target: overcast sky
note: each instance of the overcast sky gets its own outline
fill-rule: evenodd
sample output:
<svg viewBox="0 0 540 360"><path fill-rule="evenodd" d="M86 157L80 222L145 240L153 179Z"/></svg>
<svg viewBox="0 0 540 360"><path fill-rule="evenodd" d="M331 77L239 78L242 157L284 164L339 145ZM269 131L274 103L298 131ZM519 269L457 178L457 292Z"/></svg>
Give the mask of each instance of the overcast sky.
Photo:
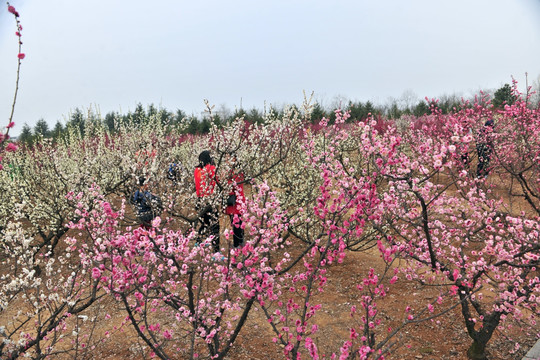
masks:
<svg viewBox="0 0 540 360"><path fill-rule="evenodd" d="M420 98L455 94L467 96L481 89L496 89L515 78L524 89L526 71L531 85L540 76L540 0L343 0L202 0L198 1L170 0L49 0L45 1L11 0L21 16L25 57L22 65L19 96L14 118L16 125L12 134L17 135L25 122L32 127L42 117L53 127L57 120L64 122L74 108L98 107L103 116L110 111L131 112L139 102L146 106L152 103L172 111L178 109L198 115L204 110L204 98L219 107L224 104L233 111L237 107L262 109L265 103L278 106L302 102L304 90L325 106L330 106L340 100L367 101L383 104L391 98L400 99L405 93ZM13 95L17 58L17 43L14 20L4 4L0 10L0 118L7 123Z"/></svg>

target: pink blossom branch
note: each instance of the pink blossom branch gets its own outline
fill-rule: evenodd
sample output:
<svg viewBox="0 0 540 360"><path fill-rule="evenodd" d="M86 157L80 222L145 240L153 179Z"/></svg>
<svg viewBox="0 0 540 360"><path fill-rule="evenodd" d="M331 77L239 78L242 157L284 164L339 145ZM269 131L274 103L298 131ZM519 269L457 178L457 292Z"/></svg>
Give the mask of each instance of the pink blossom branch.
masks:
<svg viewBox="0 0 540 360"><path fill-rule="evenodd" d="M14 126L13 120L16 102L19 88L20 70L22 60L25 58L25 54L22 51L22 42L21 38L22 26L19 19L19 13L15 9L9 2L7 2L8 10L15 17L17 31L15 33L18 38L18 47L17 66L15 86L14 94L12 103L11 108L10 116L8 118L8 124L6 127L6 131L0 139L0 145L3 145L9 137L9 133L10 129Z"/></svg>

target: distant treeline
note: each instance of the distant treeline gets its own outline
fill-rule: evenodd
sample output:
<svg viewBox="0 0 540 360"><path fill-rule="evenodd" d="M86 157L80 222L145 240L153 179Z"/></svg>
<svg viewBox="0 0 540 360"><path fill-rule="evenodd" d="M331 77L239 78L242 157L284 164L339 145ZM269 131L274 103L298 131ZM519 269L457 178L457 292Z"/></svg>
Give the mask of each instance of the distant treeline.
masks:
<svg viewBox="0 0 540 360"><path fill-rule="evenodd" d="M191 134L201 134L208 133L212 123L217 125L226 124L241 116L246 121L252 123L264 123L265 115L261 110L254 108L247 110L240 108L233 112L222 106L221 108L210 115L198 117L194 115L188 115L180 109L172 112L164 108L158 108L152 103L145 108L140 102L133 112L122 114L115 112L109 112L103 118L91 110L84 112L77 107L70 115L65 125L58 120L52 130L45 119L38 120L33 129L25 123L18 138L19 142L31 145L37 138L49 138L55 141L60 138L68 131L77 131L84 135L88 123L101 122L103 126L113 133L117 130L120 124L131 124L135 126L145 124L151 119L157 119L172 128L180 128L182 133ZM341 110L349 111L351 117L347 120L353 122L366 119L370 116L398 119L404 115L413 115L418 117L431 114L434 107L445 114L458 109L464 106L463 99L457 96L445 96L435 101L426 99L409 104L404 101L392 100L381 106L375 106L371 101L361 102L349 102L340 106ZM515 100L510 84L506 84L494 93L491 104L495 107L512 104ZM335 119L335 107L326 108L316 101L312 108L311 119L313 123L319 122L323 117L328 118L332 123ZM275 114L281 110L272 109Z"/></svg>

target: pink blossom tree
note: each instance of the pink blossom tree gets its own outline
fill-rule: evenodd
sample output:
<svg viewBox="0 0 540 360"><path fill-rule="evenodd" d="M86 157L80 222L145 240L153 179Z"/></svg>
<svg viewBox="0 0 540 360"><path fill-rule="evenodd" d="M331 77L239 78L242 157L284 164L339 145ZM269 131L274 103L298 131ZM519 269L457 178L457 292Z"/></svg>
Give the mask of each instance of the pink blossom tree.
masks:
<svg viewBox="0 0 540 360"><path fill-rule="evenodd" d="M511 105L505 105L504 109L500 110L495 118L494 151L494 156L493 166L496 172L501 173L501 178L509 189L510 196L514 198L521 198L525 200L529 209L538 216L540 212L540 143L538 131L540 130L540 117L538 108L531 108L529 100L533 94L528 88L526 94L521 94L517 88L517 82L513 82L513 95L517 100Z"/></svg>
<svg viewBox="0 0 540 360"><path fill-rule="evenodd" d="M467 354L473 359L485 359L486 346L496 329L506 325L511 317L519 321L527 319L533 326L535 322L534 314L537 306L535 293L539 290L537 272L539 249L534 239L538 236L538 216L533 214L508 212L508 203L493 191L488 179L476 179L463 168L460 157L455 155L456 141L467 142L471 140L467 135L462 136L459 125L461 121L458 114L445 117L442 129L434 136L428 132L411 130L406 133L399 161L381 172L388 183L388 190L385 194L388 210L380 221L373 224L395 245L405 247L406 258L413 260L406 276L424 283L437 284L449 290L461 308L466 329L473 342ZM485 109L480 106L465 110L481 119L484 115ZM515 160L528 170L530 155ZM425 267L432 269L432 275L420 275L418 270ZM495 140L495 148L502 152ZM496 166L505 167L497 161ZM497 134L496 139L502 138Z"/></svg>
<svg viewBox="0 0 540 360"><path fill-rule="evenodd" d="M5 130L0 133L0 154L5 150L12 152L17 150L17 146L13 143L8 143L7 146L5 144L9 138L9 131L15 124L13 120L19 85L20 72L21 62L25 57L25 55L22 51L22 34L22 26L19 19L19 14L13 6L11 6L9 2L7 2L8 12L14 16L16 23L16 30L15 34L18 39L18 45L17 66L15 86L13 100L10 113ZM2 169L2 158L0 155L0 170Z"/></svg>

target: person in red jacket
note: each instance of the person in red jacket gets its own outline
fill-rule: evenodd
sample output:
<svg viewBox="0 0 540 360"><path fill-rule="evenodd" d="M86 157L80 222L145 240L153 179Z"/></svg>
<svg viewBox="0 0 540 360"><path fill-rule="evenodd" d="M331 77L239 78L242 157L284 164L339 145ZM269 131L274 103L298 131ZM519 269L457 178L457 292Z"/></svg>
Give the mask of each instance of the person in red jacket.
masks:
<svg viewBox="0 0 540 360"><path fill-rule="evenodd" d="M241 215L241 204L245 202L244 188L243 184L244 178L243 174L235 171L236 157L233 156L231 164L231 170L228 182L229 186L231 186L231 190L227 199L227 205L224 212L229 215L233 232L233 245L235 249L243 245L244 241L244 230Z"/></svg>
<svg viewBox="0 0 540 360"><path fill-rule="evenodd" d="M194 176L197 199L197 211L205 209L200 218L201 225L197 232L202 236L207 237L213 235L212 242L215 252L220 251L219 242L220 229L219 222L219 213L212 203L211 198L212 195L216 186L216 170L215 165L209 151L205 150L199 154L199 164L194 171Z"/></svg>

